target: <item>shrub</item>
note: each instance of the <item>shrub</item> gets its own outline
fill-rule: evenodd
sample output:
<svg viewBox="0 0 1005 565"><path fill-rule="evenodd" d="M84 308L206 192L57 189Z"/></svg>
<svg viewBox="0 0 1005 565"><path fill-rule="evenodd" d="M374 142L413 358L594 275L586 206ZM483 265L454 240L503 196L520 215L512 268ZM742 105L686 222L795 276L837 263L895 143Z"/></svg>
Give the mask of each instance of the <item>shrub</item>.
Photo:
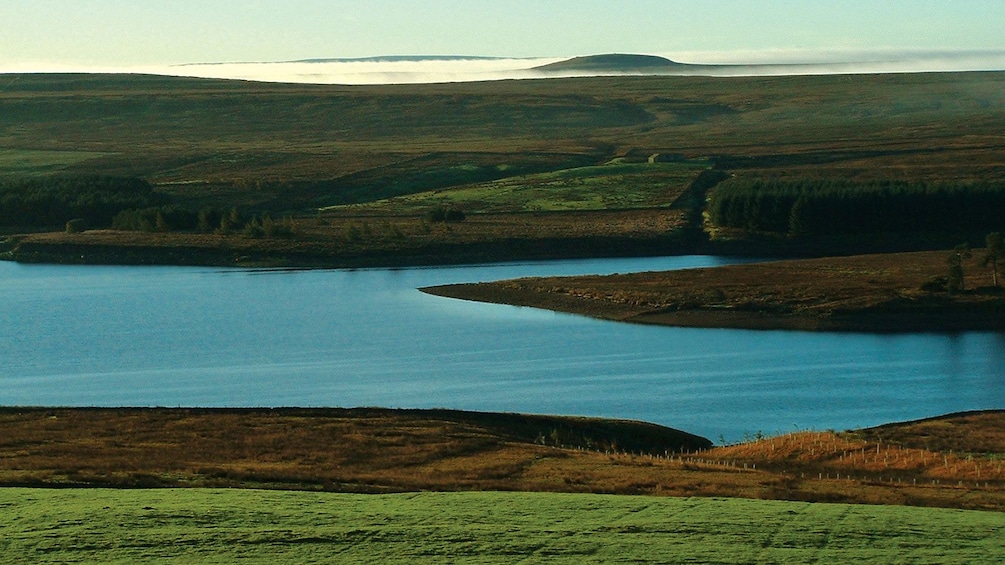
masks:
<svg viewBox="0 0 1005 565"><path fill-rule="evenodd" d="M463 211L456 207L438 206L428 212L426 217L428 221L436 223L460 222L465 220L466 216Z"/></svg>
<svg viewBox="0 0 1005 565"><path fill-rule="evenodd" d="M84 219L80 218L76 218L68 221L66 223L65 229L66 233L79 233L83 232L86 228L86 223Z"/></svg>
<svg viewBox="0 0 1005 565"><path fill-rule="evenodd" d="M921 291L932 292L943 292L947 290L949 282L948 277L942 276L932 276L920 286Z"/></svg>

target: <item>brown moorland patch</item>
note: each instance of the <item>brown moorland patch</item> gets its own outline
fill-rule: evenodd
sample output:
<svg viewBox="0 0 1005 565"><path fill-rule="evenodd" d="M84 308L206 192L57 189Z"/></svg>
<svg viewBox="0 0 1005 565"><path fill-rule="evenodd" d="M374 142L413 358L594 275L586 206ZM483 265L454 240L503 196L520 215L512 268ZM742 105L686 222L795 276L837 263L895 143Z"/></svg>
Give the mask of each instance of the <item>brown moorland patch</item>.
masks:
<svg viewBox="0 0 1005 565"><path fill-rule="evenodd" d="M531 278L488 283L442 286L422 289L433 294L463 299L537 307L621 321L681 326L773 329L879 331L1005 330L1005 294L991 285L990 270L979 264L980 251L964 263L966 291L951 294L939 287L939 279L946 276L949 250L774 262L677 271L598 276Z"/></svg>
<svg viewBox="0 0 1005 565"><path fill-rule="evenodd" d="M770 499L916 505L1005 510L1005 472L1001 466L1005 441L1005 411L964 414L852 432L803 432L730 446L712 447L707 440L667 428L637 422L431 410L335 409L192 409L6 408L0 411L0 484L63 487L245 487L374 493L410 491L502 490L691 496L723 496ZM952 451L933 441L930 448L917 446L932 427L953 429L941 435Z"/></svg>

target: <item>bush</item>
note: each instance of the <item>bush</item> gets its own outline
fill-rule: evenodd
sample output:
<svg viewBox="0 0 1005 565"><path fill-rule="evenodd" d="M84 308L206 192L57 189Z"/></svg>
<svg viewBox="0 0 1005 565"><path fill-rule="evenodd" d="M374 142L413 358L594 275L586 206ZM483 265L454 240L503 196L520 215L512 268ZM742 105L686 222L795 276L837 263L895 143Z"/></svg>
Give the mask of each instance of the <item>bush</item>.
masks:
<svg viewBox="0 0 1005 565"><path fill-rule="evenodd" d="M76 218L68 221L66 223L65 229L66 233L79 233L83 232L86 228L86 223L84 219L80 218Z"/></svg>
<svg viewBox="0 0 1005 565"><path fill-rule="evenodd" d="M940 276L932 276L920 286L921 291L932 292L943 292L947 291L949 283L948 277Z"/></svg>
<svg viewBox="0 0 1005 565"><path fill-rule="evenodd" d="M427 212L427 220L434 223L460 222L465 220L466 216L463 211L456 207L438 206Z"/></svg>

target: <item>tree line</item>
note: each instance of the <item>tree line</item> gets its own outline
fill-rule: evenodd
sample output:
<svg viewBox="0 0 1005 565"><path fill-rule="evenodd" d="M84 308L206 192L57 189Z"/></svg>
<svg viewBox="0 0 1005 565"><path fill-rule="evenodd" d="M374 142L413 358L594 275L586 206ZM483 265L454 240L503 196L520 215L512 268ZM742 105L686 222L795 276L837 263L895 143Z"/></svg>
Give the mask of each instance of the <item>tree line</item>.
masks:
<svg viewBox="0 0 1005 565"><path fill-rule="evenodd" d="M222 210L214 208L204 208L196 212L174 206L162 206L139 209L129 209L121 211L113 219L111 226L115 230L157 232L182 231L196 231L204 233L229 234L240 234L251 237L274 237L291 235L294 231L294 222L289 216L276 221L267 213L249 216L241 213L237 208Z"/></svg>
<svg viewBox="0 0 1005 565"><path fill-rule="evenodd" d="M109 226L115 216L123 210L163 205L167 203L167 198L154 192L148 182L140 178L89 175L85 176L64 176L29 178L0 179L0 225L11 227L44 227L61 226L72 219L82 219L89 226Z"/></svg>
<svg viewBox="0 0 1005 565"><path fill-rule="evenodd" d="M734 179L721 184L711 195L708 208L710 219L717 226L781 233L800 236L893 232L969 233L999 229L1005 221L1005 181L937 183L894 181L801 180Z"/></svg>
<svg viewBox="0 0 1005 565"><path fill-rule="evenodd" d="M66 230L75 232L93 228L109 228L136 231L197 231L206 233L239 234L254 237L268 237L289 235L294 231L292 218L274 219L266 213L259 215L244 215L236 209L224 210L206 208L196 211L172 204L169 196L155 192L147 181L139 178L96 175L56 176L0 179L0 226L19 228L47 228L65 226Z"/></svg>

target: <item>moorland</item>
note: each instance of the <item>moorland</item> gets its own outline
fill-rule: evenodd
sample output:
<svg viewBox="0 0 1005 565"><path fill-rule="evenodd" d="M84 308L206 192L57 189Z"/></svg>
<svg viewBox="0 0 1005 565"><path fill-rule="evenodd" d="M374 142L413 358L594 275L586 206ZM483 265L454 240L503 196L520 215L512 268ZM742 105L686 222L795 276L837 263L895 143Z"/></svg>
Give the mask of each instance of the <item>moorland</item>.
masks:
<svg viewBox="0 0 1005 565"><path fill-rule="evenodd" d="M847 182L970 183L1000 179L1005 166L1003 72L767 77L606 77L423 85L358 87L274 84L130 75L12 75L0 96L0 174L5 198L27 179L56 175L85 180L93 175L145 180L151 193L148 203L121 205L135 215L115 224L78 203L39 192L0 228L10 235L0 248L7 258L23 261L301 266L378 266L586 256L679 254L696 252L768 255L824 255L953 247L965 239L978 246L987 230L956 221L933 233L891 232L878 239L872 233L783 235L702 229L708 191L725 179L843 180ZM36 218L27 212L31 204L65 208L62 218ZM442 211L459 211L464 221L447 221ZM82 218L69 234L64 222Z"/></svg>

